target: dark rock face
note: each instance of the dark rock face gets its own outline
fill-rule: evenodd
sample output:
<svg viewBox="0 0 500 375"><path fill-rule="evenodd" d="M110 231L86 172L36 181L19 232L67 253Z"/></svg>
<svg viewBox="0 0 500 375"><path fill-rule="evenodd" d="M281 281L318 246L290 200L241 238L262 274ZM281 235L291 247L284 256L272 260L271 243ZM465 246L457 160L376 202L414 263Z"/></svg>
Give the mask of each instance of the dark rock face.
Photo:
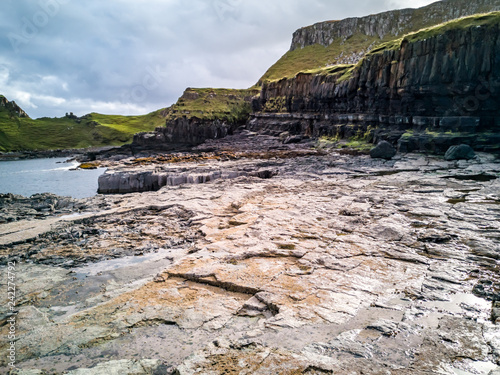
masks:
<svg viewBox="0 0 500 375"><path fill-rule="evenodd" d="M237 124L230 123L225 121L217 120L203 120L196 118L189 118L183 117L168 123L166 127L157 128L153 133L140 133L135 135L131 146L135 149L149 149L170 150L178 148L181 146L191 146L200 144L209 139L216 139L223 138L232 133Z"/></svg>
<svg viewBox="0 0 500 375"><path fill-rule="evenodd" d="M498 113L500 106L500 33L498 23L461 29L456 28L414 43L404 39L399 49L389 49L367 56L353 71L350 79L339 81L339 74L298 74L295 78L265 83L260 98L252 105L257 112L249 122L249 128L254 131L289 132L293 134L332 135L344 137L352 134L369 132L375 142L385 139L395 144L408 129L415 133L404 138L401 146L405 152L418 150L412 136L431 133L446 134L431 151L444 153L451 145L466 143L478 150L489 150L499 140L494 137L477 137L477 133L497 133L500 128ZM275 103L279 101L283 107L275 110L267 103Z"/></svg>
<svg viewBox="0 0 500 375"><path fill-rule="evenodd" d="M146 171L135 170L131 171L123 171L112 173L106 173L99 177L98 184L99 185L98 192L101 194L122 194L151 191L156 191L165 186L178 186L188 184L202 184L211 182L221 179L234 179L243 176L258 177L256 178L267 179L271 178L275 175L275 171L269 170L243 171L239 170L217 171L204 170L194 171L194 173L184 173L177 171Z"/></svg>
<svg viewBox="0 0 500 375"><path fill-rule="evenodd" d="M302 136L290 136L285 139L284 144L289 144L300 143L302 140Z"/></svg>
<svg viewBox="0 0 500 375"><path fill-rule="evenodd" d="M466 145L460 145L458 146L453 146L449 148L445 155L445 159L449 161L454 160L470 160L474 158L476 156L474 151L470 146Z"/></svg>
<svg viewBox="0 0 500 375"><path fill-rule="evenodd" d="M389 143L386 141L382 141L374 148L370 151L370 156L373 158L377 158L389 160L393 158L396 154L397 152L395 148Z"/></svg>

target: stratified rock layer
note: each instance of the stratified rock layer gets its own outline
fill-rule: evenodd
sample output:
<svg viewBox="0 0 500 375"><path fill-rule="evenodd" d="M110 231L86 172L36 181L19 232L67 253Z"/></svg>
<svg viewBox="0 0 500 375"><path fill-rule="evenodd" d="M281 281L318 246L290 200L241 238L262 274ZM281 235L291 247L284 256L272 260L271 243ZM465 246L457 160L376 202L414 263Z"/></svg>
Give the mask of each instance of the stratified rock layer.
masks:
<svg viewBox="0 0 500 375"><path fill-rule="evenodd" d="M166 127L160 127L151 133L139 133L134 136L132 147L135 150L147 149L164 150L172 150L187 146L198 145L209 139L214 139L223 138L232 133L236 125L223 120L202 120L195 117L193 118L182 117L174 120L167 123Z"/></svg>

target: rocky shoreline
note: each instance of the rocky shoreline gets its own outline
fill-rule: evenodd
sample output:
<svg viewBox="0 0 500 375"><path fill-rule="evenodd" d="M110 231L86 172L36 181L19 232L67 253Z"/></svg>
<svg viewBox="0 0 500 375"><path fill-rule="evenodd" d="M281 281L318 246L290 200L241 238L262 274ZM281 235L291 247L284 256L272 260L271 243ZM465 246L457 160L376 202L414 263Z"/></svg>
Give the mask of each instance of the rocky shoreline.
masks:
<svg viewBox="0 0 500 375"><path fill-rule="evenodd" d="M493 155L479 152L474 159L455 161L419 154L399 154L391 160L373 159L366 155L350 155L306 138L286 145L277 137L247 133L207 142L181 157L155 154L150 157L110 161L110 175L146 171L186 176L235 174L230 178L184 181L140 193L100 195L82 201L47 196L29 199L14 196L0 197L4 216L16 217L0 224L0 268L4 275L7 262L16 262L17 286L17 368L11 374L245 374L366 374L499 374L500 357L500 261L500 161ZM6 303L1 303L0 314L4 323L9 316ZM8 374L7 358L1 357L0 366ZM4 338L9 328L5 323L0 329ZM6 353L5 341L0 351Z"/></svg>

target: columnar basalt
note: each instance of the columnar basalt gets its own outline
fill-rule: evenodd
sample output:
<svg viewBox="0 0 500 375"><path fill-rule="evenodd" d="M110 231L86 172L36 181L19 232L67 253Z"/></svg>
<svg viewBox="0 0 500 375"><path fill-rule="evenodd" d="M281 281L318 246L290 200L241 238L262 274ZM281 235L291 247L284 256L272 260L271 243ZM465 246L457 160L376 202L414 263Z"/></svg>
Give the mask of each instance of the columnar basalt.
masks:
<svg viewBox="0 0 500 375"><path fill-rule="evenodd" d="M150 149L167 150L178 149L183 146L191 146L200 144L209 139L214 139L223 138L231 134L235 127L235 124L222 120L205 120L194 117L192 118L182 117L169 122L167 126L157 128L155 132L147 133L139 133L134 136L132 146L135 150L146 149Z"/></svg>
<svg viewBox="0 0 500 375"><path fill-rule="evenodd" d="M435 151L441 152L452 143L465 142L484 150L493 148L498 144L500 125L497 114L500 106L500 13L494 12L486 15L467 18L439 28L421 31L385 45L374 50L355 66L338 66L314 72L300 73L294 78L264 83L260 98L254 102L255 113L249 123L251 130L285 131L309 133L315 136L328 135L350 136L370 131L375 139L399 140L406 131L448 133L449 142L442 142ZM411 137L401 140L402 146L407 151L412 148ZM477 134L493 133L482 137Z"/></svg>

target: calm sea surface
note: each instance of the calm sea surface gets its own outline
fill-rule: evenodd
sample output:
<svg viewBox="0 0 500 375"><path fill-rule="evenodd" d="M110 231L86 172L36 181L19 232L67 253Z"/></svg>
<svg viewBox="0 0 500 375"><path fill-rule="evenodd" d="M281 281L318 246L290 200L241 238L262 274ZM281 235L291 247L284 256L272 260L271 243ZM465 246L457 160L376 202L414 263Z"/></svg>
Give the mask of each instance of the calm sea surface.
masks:
<svg viewBox="0 0 500 375"><path fill-rule="evenodd" d="M25 196L30 196L37 193L53 193L62 196L70 196L76 198L83 198L90 197L96 194L98 186L97 182L100 175L104 173L105 169L89 170L79 170L75 171L69 170L78 166L78 162L66 162L67 158L53 158L49 159L42 159L11 161L0 161L0 193L10 193L19 194Z"/></svg>

